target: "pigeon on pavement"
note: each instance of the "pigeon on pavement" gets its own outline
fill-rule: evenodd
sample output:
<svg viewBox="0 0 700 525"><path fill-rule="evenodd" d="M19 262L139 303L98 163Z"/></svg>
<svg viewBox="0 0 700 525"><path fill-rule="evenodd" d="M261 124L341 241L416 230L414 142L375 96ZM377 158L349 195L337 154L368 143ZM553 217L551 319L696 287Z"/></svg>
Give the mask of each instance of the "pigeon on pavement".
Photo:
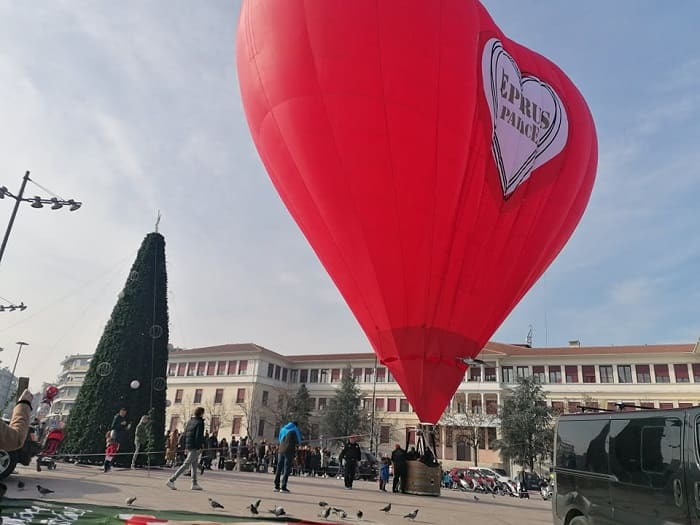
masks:
<svg viewBox="0 0 700 525"><path fill-rule="evenodd" d="M250 512L254 515L258 515L259 513L258 509L255 504L250 504L248 508Z"/></svg>
<svg viewBox="0 0 700 525"><path fill-rule="evenodd" d="M224 509L224 506L211 498L208 498L210 505L213 509Z"/></svg>
<svg viewBox="0 0 700 525"><path fill-rule="evenodd" d="M477 497L479 496L474 495L474 501L476 501L477 502L481 500Z"/></svg>
<svg viewBox="0 0 700 525"><path fill-rule="evenodd" d="M363 514L362 510L358 510L357 513L357 519L360 520L362 519L363 515Z"/></svg>
<svg viewBox="0 0 700 525"><path fill-rule="evenodd" d="M46 495L50 494L55 492L54 491L50 489L40 486L42 485L37 485L37 489L41 495Z"/></svg>
<svg viewBox="0 0 700 525"><path fill-rule="evenodd" d="M318 505L321 507L326 507L330 505L327 502L323 501L319 501Z"/></svg>
<svg viewBox="0 0 700 525"><path fill-rule="evenodd" d="M270 509L269 512L273 514L277 517L284 516L286 513L283 507L278 506L273 509Z"/></svg>
<svg viewBox="0 0 700 525"><path fill-rule="evenodd" d="M256 511L259 507L261 503L261 499L259 499L253 504L256 509Z"/></svg>
<svg viewBox="0 0 700 525"><path fill-rule="evenodd" d="M391 503L389 503L383 508L379 510L386 513L389 513L391 509L392 506Z"/></svg>
<svg viewBox="0 0 700 525"><path fill-rule="evenodd" d="M25 483L23 481L19 480L17 484L18 488L19 489L21 490L25 488Z"/></svg>
<svg viewBox="0 0 700 525"><path fill-rule="evenodd" d="M419 509L415 509L415 510L402 517L412 520L414 520L415 519L419 511Z"/></svg>
<svg viewBox="0 0 700 525"><path fill-rule="evenodd" d="M130 506L136 501L137 497L131 497L126 499L126 504Z"/></svg>

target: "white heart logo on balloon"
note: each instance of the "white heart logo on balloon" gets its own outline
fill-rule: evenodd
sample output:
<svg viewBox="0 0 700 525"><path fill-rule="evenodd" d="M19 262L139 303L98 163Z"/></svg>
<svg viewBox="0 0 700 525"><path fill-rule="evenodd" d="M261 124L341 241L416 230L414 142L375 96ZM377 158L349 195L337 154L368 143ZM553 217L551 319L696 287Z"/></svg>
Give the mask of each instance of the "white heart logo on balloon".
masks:
<svg viewBox="0 0 700 525"><path fill-rule="evenodd" d="M486 43L482 57L482 75L485 94L491 113L493 127L492 148L501 181L504 198L509 198L517 188L530 177L532 171L550 160L564 149L568 135L568 120L562 102L551 86L534 76L522 75L514 59L505 51L501 42L494 38ZM524 135L530 141L522 141ZM527 143L531 147L522 147Z"/></svg>

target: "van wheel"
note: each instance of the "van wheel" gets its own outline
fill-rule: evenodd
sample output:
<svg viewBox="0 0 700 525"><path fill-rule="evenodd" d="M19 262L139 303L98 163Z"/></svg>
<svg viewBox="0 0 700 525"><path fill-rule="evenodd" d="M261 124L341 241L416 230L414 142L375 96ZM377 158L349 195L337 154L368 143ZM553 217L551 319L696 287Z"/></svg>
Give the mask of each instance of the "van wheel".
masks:
<svg viewBox="0 0 700 525"><path fill-rule="evenodd" d="M575 516L569 523L569 525L588 525L588 523L584 516Z"/></svg>
<svg viewBox="0 0 700 525"><path fill-rule="evenodd" d="M7 478L14 470L16 466L17 462L16 455L6 451L0 449L0 480Z"/></svg>

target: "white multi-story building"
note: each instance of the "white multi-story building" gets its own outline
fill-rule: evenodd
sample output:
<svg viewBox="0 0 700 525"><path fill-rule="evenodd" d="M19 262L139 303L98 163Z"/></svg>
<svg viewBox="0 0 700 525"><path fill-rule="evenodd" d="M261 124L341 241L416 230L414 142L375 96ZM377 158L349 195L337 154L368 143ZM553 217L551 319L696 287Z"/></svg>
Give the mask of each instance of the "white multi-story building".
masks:
<svg viewBox="0 0 700 525"><path fill-rule="evenodd" d="M3 417L7 417L11 414L14 404L8 402L8 398L16 392L18 380L7 367L3 367L0 371L0 407L2 407L2 413Z"/></svg>
<svg viewBox="0 0 700 525"><path fill-rule="evenodd" d="M88 370L92 355L88 354L74 354L65 357L61 363L62 369L58 377L56 385L59 390L57 397L53 401L51 412L51 417L62 421L66 420L75 401L80 388L83 383Z"/></svg>
<svg viewBox="0 0 700 525"><path fill-rule="evenodd" d="M649 345L610 347L584 347L576 345L560 348L538 348L489 342L478 357L486 364L470 368L440 421L437 452L446 464L464 464L478 460L480 464L500 465L500 459L493 445L499 434L498 408L521 376L535 376L544 387L548 404L558 412L576 412L579 405L612 409L623 403L645 407L667 408L700 405L700 351L697 344ZM404 442L406 428L417 425L418 419L388 369L377 362L373 353L284 356L255 344L232 344L171 352L168 367L168 406L166 420L170 428L182 428L196 406L205 406L211 431L222 437L249 435L255 440L275 438L278 426L278 399L293 395L302 383L307 386L314 404L314 418L310 438L319 438L318 419L339 383L343 370L349 368L363 394L365 408L370 412L374 400L375 425L380 452L388 452L394 442ZM473 457L475 441L478 458Z"/></svg>

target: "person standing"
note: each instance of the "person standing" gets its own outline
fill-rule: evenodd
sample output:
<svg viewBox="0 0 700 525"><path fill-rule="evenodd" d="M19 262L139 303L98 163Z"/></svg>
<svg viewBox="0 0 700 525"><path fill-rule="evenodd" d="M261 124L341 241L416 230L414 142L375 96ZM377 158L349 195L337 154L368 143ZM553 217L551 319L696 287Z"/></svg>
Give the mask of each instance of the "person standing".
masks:
<svg viewBox="0 0 700 525"><path fill-rule="evenodd" d="M197 473L199 452L205 444L204 435L204 421L203 416L205 411L203 407L197 407L194 412L194 415L187 424L184 433L184 444L187 451L187 456L182 464L179 468L166 484L171 490L176 490L175 481L190 467L192 481L191 490L201 491L202 489L197 482Z"/></svg>
<svg viewBox="0 0 700 525"><path fill-rule="evenodd" d="M406 451L402 449L398 443L397 443L393 452L392 451L391 460L394 468L393 487L393 492L405 492L406 485L407 465L407 456Z"/></svg>
<svg viewBox="0 0 700 525"><path fill-rule="evenodd" d="M389 479L389 474L390 474L389 470L390 462L389 458L383 457L381 461L379 481L379 490L386 492L386 486Z"/></svg>
<svg viewBox="0 0 700 525"><path fill-rule="evenodd" d="M127 413L127 408L122 407L114 417L112 423L110 430L110 437L116 440L121 447L124 443L126 437L126 433L131 427L126 419Z"/></svg>
<svg viewBox="0 0 700 525"><path fill-rule="evenodd" d="M131 469L136 469L136 463L140 453L146 446L148 438L148 434L150 419L148 415L141 416L141 418L136 428L135 435L135 448L131 464Z"/></svg>
<svg viewBox="0 0 700 525"><path fill-rule="evenodd" d="M360 446L356 441L356 435L351 435L348 441L345 445L339 456L339 461L345 460L344 477L344 484L347 489L352 489L353 483L357 469L358 464L361 459L361 450Z"/></svg>
<svg viewBox="0 0 700 525"><path fill-rule="evenodd" d="M278 437L279 443L279 450L277 460L277 466L275 471L274 486L274 491L288 493L287 483L292 465L296 452L296 447L302 442L302 436L296 422L295 421L287 423L281 430Z"/></svg>
<svg viewBox="0 0 700 525"><path fill-rule="evenodd" d="M106 473L111 471L112 464L118 452L119 448L119 444L115 438L108 438L105 453L105 458L103 466L103 471Z"/></svg>

